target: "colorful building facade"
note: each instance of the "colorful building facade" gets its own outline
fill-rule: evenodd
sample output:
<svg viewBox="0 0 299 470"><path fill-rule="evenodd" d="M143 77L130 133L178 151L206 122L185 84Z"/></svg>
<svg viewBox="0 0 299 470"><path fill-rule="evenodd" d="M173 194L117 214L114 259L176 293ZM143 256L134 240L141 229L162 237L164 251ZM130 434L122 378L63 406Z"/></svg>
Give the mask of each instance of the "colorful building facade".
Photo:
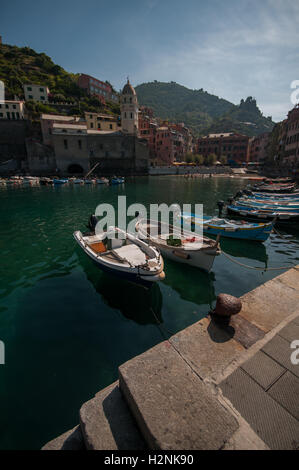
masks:
<svg viewBox="0 0 299 470"><path fill-rule="evenodd" d="M269 143L270 133L268 132L259 135L250 139L249 142L248 157L248 161L253 162L260 162L264 161L267 156L267 152Z"/></svg>
<svg viewBox="0 0 299 470"><path fill-rule="evenodd" d="M204 137L198 138L197 148L197 152L205 157L211 154L215 154L219 160L221 156L227 156L227 162L231 164L239 164L246 163L248 159L249 137L241 134L233 133L223 133L221 134L210 134Z"/></svg>

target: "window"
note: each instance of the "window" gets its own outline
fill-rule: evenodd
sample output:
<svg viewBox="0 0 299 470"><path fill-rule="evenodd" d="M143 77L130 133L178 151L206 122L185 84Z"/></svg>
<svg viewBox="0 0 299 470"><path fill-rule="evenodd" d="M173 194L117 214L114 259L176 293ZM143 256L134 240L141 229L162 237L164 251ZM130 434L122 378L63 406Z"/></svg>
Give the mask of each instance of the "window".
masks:
<svg viewBox="0 0 299 470"><path fill-rule="evenodd" d="M133 118L133 113L130 113L130 116L132 120Z"/></svg>
<svg viewBox="0 0 299 470"><path fill-rule="evenodd" d="M33 96L31 95L29 95L29 99L33 99Z"/></svg>
<svg viewBox="0 0 299 470"><path fill-rule="evenodd" d="M1 111L0 113L0 117L3 117L3 113Z"/></svg>
<svg viewBox="0 0 299 470"><path fill-rule="evenodd" d="M10 114L11 113L7 112L7 119L10 119Z"/></svg>
<svg viewBox="0 0 299 470"><path fill-rule="evenodd" d="M124 116L124 118L127 118L127 115L125 111Z"/></svg>
<svg viewBox="0 0 299 470"><path fill-rule="evenodd" d="M93 126L94 128L92 121L90 124L91 129L93 129Z"/></svg>
<svg viewBox="0 0 299 470"><path fill-rule="evenodd" d="M10 108L9 107L8 104L5 105L6 109Z"/></svg>
<svg viewBox="0 0 299 470"><path fill-rule="evenodd" d="M44 88L40 88L39 90L40 92L44 92Z"/></svg>
<svg viewBox="0 0 299 470"><path fill-rule="evenodd" d="M16 109L16 105L13 105L13 109Z"/></svg>
<svg viewBox="0 0 299 470"><path fill-rule="evenodd" d="M64 149L68 149L68 142L65 138L63 142L64 142Z"/></svg>
<svg viewBox="0 0 299 470"><path fill-rule="evenodd" d="M16 115L17 119L20 119L20 115L19 112L16 112Z"/></svg>
<svg viewBox="0 0 299 470"><path fill-rule="evenodd" d="M82 148L82 141L80 140L78 140L78 146L81 151Z"/></svg>
<svg viewBox="0 0 299 470"><path fill-rule="evenodd" d="M42 100L45 100L45 97L44 96L40 96L41 101Z"/></svg>
<svg viewBox="0 0 299 470"><path fill-rule="evenodd" d="M110 128L112 131L113 127L112 124L110 124Z"/></svg>
<svg viewBox="0 0 299 470"><path fill-rule="evenodd" d="M32 87L27 87L27 91L32 91Z"/></svg>

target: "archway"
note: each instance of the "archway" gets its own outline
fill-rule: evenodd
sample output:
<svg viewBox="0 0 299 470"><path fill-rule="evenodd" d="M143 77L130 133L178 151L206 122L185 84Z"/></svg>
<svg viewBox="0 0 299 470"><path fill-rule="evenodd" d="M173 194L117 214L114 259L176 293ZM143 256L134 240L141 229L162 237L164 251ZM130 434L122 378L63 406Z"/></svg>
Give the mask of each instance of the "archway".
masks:
<svg viewBox="0 0 299 470"><path fill-rule="evenodd" d="M72 164L68 166L68 173L73 174L78 174L83 173L84 170L83 169L81 165L77 164Z"/></svg>

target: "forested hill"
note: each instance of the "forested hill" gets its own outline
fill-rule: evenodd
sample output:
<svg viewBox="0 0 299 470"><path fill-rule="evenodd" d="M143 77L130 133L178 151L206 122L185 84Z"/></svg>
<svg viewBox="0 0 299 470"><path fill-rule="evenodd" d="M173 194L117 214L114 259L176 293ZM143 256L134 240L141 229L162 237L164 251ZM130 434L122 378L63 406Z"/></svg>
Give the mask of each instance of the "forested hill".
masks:
<svg viewBox="0 0 299 470"><path fill-rule="evenodd" d="M24 97L23 85L30 83L45 85L49 87L51 93L50 100L57 102L72 102L76 104L80 101L80 109L75 106L71 112L79 114L85 110L92 111L103 111L103 106L97 98L92 98L87 96L86 92L77 85L78 75L68 72L58 65L53 62L51 58L44 53L39 53L28 47L20 47L3 44L0 47L0 79L5 83L5 99L12 99L16 96L20 98ZM105 111L119 113L119 106L109 102ZM51 103L49 105L37 104L43 112L51 111Z"/></svg>
<svg viewBox="0 0 299 470"><path fill-rule="evenodd" d="M155 81L136 86L136 90L138 98L140 104L153 108L155 115L164 119L177 122L183 122L197 135L203 135L208 133L225 132L239 132L251 136L257 135L272 130L274 123L270 117L264 117L258 107L255 100L249 97L245 100L241 100L240 105L235 105L226 100L210 94L202 89L196 90L192 90L173 82L168 83Z"/></svg>

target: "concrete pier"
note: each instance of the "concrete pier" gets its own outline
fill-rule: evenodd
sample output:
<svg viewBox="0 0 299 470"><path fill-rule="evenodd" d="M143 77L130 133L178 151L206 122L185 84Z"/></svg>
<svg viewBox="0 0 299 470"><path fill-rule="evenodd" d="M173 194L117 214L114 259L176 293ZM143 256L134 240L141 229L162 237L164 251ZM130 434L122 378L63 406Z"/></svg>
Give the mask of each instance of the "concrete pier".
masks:
<svg viewBox="0 0 299 470"><path fill-rule="evenodd" d="M221 328L208 316L119 367L119 380L99 393L91 400L83 405L78 415L78 426L46 444L42 449L101 449L105 450L166 449L299 449L299 364L292 363L291 354L295 351L291 347L293 340L299 340L299 265L269 281L241 297L242 307L241 313L233 317L229 326Z"/></svg>

